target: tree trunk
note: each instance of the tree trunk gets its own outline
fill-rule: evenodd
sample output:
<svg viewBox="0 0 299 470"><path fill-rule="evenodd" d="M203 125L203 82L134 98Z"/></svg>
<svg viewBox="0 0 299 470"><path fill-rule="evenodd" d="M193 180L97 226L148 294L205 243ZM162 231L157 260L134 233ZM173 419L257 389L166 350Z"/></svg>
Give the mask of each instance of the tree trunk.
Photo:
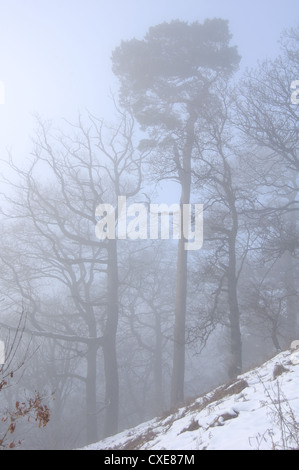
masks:
<svg viewBox="0 0 299 470"><path fill-rule="evenodd" d="M87 349L87 365L86 388L86 398L87 420L87 443L89 444L94 443L98 441L97 413L97 393L96 395L97 387L97 358L98 346L95 341L91 340L88 344Z"/></svg>
<svg viewBox="0 0 299 470"><path fill-rule="evenodd" d="M155 405L154 403L155 411L155 415L160 416L163 411L164 406L163 395L163 351L162 342L161 321L160 314L156 311L155 320L155 329L156 343L155 348L154 369L155 391Z"/></svg>
<svg viewBox="0 0 299 470"><path fill-rule="evenodd" d="M277 352L281 352L282 349L281 348L278 337L278 330L276 322L275 322L272 328L272 332L271 336L273 344Z"/></svg>
<svg viewBox="0 0 299 470"><path fill-rule="evenodd" d="M236 256L236 238L238 230L238 217L234 205L231 208L233 220L233 226L229 236L229 256L228 279L228 294L229 312L231 335L231 362L229 370L229 374L232 379L242 372L242 341L240 323L240 314L237 289L238 289L237 269Z"/></svg>
<svg viewBox="0 0 299 470"><path fill-rule="evenodd" d="M298 329L297 319L298 303L296 295L296 263L294 258L288 251L285 255L285 282L287 294L287 333L288 341L290 342L297 339Z"/></svg>
<svg viewBox="0 0 299 470"><path fill-rule="evenodd" d="M185 361L186 325L187 291L187 273L188 251L185 250L185 240L182 232L178 245L177 276L175 314L174 341L173 368L172 375L171 398L171 406L174 407L184 400ZM190 116L187 125L186 141L183 158L183 167L179 173L182 191L181 196L181 229L183 233L183 204L190 204L191 186L191 171L192 153L194 142L194 128L196 119L196 115L190 111Z"/></svg>
<svg viewBox="0 0 299 470"><path fill-rule="evenodd" d="M294 253L287 251L285 254L285 284L288 297L287 298L287 339L289 343L293 341L298 339L297 335L299 334L298 313L298 303L296 294L297 292L296 285L297 287L297 263L294 257ZM288 228L290 239L296 239L297 227L297 223L296 216L294 216L294 212L289 212L286 217L286 225ZM298 194L298 190L289 196L289 202L294 203ZM297 188L297 178L295 177L292 181L293 186ZM289 344L286 345L288 348Z"/></svg>
<svg viewBox="0 0 299 470"><path fill-rule="evenodd" d="M186 324L186 310L187 288L187 251L184 250L184 241L183 239L179 241L177 271L177 287L176 294L175 317L174 344L173 369L172 377L171 406L173 407L184 401L184 388L185 366L185 344L186 340L185 336Z"/></svg>
<svg viewBox="0 0 299 470"><path fill-rule="evenodd" d="M229 373L231 378L233 378L242 373L242 342L240 324L240 314L237 295L237 282L234 278L229 280L229 300L230 318L231 340L231 361Z"/></svg>
<svg viewBox="0 0 299 470"><path fill-rule="evenodd" d="M104 338L103 350L106 388L106 409L103 433L104 438L108 437L117 433L118 429L119 403L119 385L118 368L116 346L116 339L119 313L118 296L118 270L117 247L116 240L110 240L108 250L107 299L107 320Z"/></svg>

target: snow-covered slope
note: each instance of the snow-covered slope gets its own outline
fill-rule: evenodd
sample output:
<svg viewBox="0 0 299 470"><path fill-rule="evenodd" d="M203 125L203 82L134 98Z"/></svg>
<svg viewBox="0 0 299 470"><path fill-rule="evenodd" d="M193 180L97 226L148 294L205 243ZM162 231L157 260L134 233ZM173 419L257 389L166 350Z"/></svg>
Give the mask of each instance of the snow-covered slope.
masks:
<svg viewBox="0 0 299 470"><path fill-rule="evenodd" d="M205 396L182 408L173 414L163 418L158 418L93 445L86 447L86 450L140 450L228 450L299 449L299 367L298 362L290 352L283 352L262 366L239 377L233 384L220 387Z"/></svg>

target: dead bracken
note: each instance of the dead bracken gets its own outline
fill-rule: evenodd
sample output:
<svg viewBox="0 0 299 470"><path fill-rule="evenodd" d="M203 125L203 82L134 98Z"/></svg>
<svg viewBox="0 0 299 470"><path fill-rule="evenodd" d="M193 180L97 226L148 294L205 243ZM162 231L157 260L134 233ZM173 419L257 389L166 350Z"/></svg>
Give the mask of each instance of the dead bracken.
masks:
<svg viewBox="0 0 299 470"><path fill-rule="evenodd" d="M155 439L156 435L150 428L146 433L141 434L130 440L124 445L121 450L137 450L141 448L144 444L148 443L154 439Z"/></svg>
<svg viewBox="0 0 299 470"><path fill-rule="evenodd" d="M186 432L193 432L199 429L200 429L201 426L199 424L197 420L193 419L189 426L186 428L182 430L180 434L182 434Z"/></svg>
<svg viewBox="0 0 299 470"><path fill-rule="evenodd" d="M273 376L274 380L283 374L283 373L288 372L289 372L289 369L285 368L282 364L276 364L274 369Z"/></svg>

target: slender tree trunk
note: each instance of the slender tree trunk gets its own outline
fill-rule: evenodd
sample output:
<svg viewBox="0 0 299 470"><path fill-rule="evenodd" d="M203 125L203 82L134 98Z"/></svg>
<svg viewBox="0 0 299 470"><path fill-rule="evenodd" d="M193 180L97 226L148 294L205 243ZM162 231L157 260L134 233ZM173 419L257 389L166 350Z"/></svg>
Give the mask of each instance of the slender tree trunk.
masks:
<svg viewBox="0 0 299 470"><path fill-rule="evenodd" d="M285 284L288 297L287 298L287 338L289 342L298 339L297 335L299 334L298 313L298 303L296 295L297 289L296 290L297 282L297 264L292 254L288 250L285 254ZM293 212L290 212L286 218L290 238L296 238L297 228L297 222ZM295 201L299 191L295 191L289 198L290 203ZM297 188L297 178L295 177L292 181L293 186Z"/></svg>
<svg viewBox="0 0 299 470"><path fill-rule="evenodd" d="M87 443L89 444L94 443L98 441L97 411L97 393L96 395L97 387L97 358L98 346L95 341L91 340L87 347L87 365L86 388L86 398L87 420Z"/></svg>
<svg viewBox="0 0 299 470"><path fill-rule="evenodd" d="M173 366L172 379L171 402L171 406L173 407L184 401L184 389L185 367L185 348L186 336L185 332L186 328L186 309L187 287L187 251L184 250L184 241L183 239L179 241L177 271L177 287L176 294L175 317L174 344Z"/></svg>
<svg viewBox="0 0 299 470"><path fill-rule="evenodd" d="M229 300L230 318L231 340L231 356L230 375L232 379L242 372L242 342L240 324L240 314L238 302L237 291L237 282L235 278L231 278L229 281Z"/></svg>
<svg viewBox="0 0 299 470"><path fill-rule="evenodd" d="M171 390L171 406L174 407L184 400L185 361L186 325L187 291L187 273L188 251L185 250L185 240L182 232L178 247L177 270L176 301L175 306L174 350L173 357L172 385ZM190 204L191 186L191 174L192 152L194 144L194 128L196 119L196 115L190 111L190 116L187 125L187 132L183 158L183 167L180 172L180 179L182 191L181 196L181 228L183 231L183 208L184 204Z"/></svg>
<svg viewBox="0 0 299 470"><path fill-rule="evenodd" d="M106 390L106 409L103 433L104 437L108 437L117 433L118 431L119 403L119 385L118 368L116 346L116 339L119 313L118 288L118 271L117 244L116 240L110 240L108 251L108 268L107 291L107 320L103 348L105 374Z"/></svg>
<svg viewBox="0 0 299 470"><path fill-rule="evenodd" d="M287 300L287 333L288 341L290 342L297 339L298 329L298 320L297 315L298 307L298 303L296 295L296 263L293 256L288 252L285 255L285 280L286 290L288 295Z"/></svg>
<svg viewBox="0 0 299 470"><path fill-rule="evenodd" d="M238 217L234 205L231 203L231 209L233 221L233 226L229 236L229 256L228 279L228 299L230 315L229 316L230 320L231 338L231 362L229 372L230 377L234 378L242 372L242 341L240 323L240 313L238 299L238 283L237 274L236 251L236 238L238 230Z"/></svg>
<svg viewBox="0 0 299 470"><path fill-rule="evenodd" d="M156 324L155 327L156 344L155 347L154 370L155 390L155 412L156 416L160 416L162 412L164 407L163 396L163 354L162 339L161 324L161 320L160 316L158 312L156 312L155 319Z"/></svg>
<svg viewBox="0 0 299 470"><path fill-rule="evenodd" d="M272 329L272 333L271 336L273 344L277 352L280 352L282 350L280 344L278 337L278 331L277 322L274 322Z"/></svg>

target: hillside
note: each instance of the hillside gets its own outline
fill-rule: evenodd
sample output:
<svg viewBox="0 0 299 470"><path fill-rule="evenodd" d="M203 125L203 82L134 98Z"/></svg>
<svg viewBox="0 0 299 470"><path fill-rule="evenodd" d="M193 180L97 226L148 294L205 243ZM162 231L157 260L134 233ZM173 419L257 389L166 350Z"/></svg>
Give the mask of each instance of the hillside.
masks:
<svg viewBox="0 0 299 470"><path fill-rule="evenodd" d="M85 450L220 450L246 450L299 449L299 361L297 356L288 352L283 352L260 367L244 374L231 384L219 387L206 395L183 407L166 417L154 419L137 427L85 448Z"/></svg>

